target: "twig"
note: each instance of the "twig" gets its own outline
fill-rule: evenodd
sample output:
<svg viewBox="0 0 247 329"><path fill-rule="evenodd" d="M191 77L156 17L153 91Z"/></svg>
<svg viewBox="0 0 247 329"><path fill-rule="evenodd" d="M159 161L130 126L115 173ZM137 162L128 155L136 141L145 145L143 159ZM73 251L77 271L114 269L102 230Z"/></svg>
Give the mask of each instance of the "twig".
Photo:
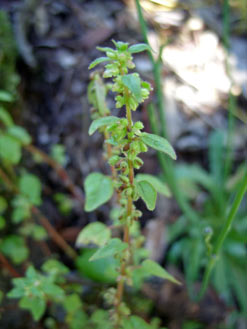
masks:
<svg viewBox="0 0 247 329"><path fill-rule="evenodd" d="M48 219L44 216L38 208L34 206L32 206L31 210L34 215L36 215L43 226L51 237L61 249L65 250L64 251L70 258L75 259L77 256L77 254L72 247L69 246L69 245L62 237L54 228L50 223Z"/></svg>
<svg viewBox="0 0 247 329"><path fill-rule="evenodd" d="M2 263L3 267L5 267L11 275L11 276L17 278L22 276L13 268L13 267L1 252L0 253L0 262Z"/></svg>
<svg viewBox="0 0 247 329"><path fill-rule="evenodd" d="M77 186L75 186L65 169L58 163L53 159L50 157L45 153L33 145L29 145L25 146L26 150L28 150L30 153L35 154L41 157L44 162L46 163L55 170L57 174L61 179L66 187L71 193L82 205L84 208L84 198L80 190Z"/></svg>

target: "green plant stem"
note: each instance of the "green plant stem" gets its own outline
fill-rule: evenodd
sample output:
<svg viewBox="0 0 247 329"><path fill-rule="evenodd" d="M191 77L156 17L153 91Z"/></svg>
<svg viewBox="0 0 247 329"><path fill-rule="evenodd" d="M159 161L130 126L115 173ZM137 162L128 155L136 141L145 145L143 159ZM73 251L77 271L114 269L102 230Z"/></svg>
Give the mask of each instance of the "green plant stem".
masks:
<svg viewBox="0 0 247 329"><path fill-rule="evenodd" d="M120 280L118 281L116 297L116 311L117 319L116 323L115 328L119 328L119 327L121 320L121 312L120 308L123 296L124 290L124 281L125 281L124 277L126 273L126 267L128 262L129 261L123 258L121 261L120 276ZM124 229L124 236L123 241L128 244L128 249L130 253L131 250L130 246L129 225L128 218L131 217L133 206L133 200L131 195L129 195L127 201L127 212L126 210L127 215L125 220ZM132 160L131 162L128 158L129 174L129 182L132 187L134 183L134 170ZM126 105L126 117L128 121L128 131L130 132L132 129L133 124L132 121L131 109ZM127 90L125 94L128 94Z"/></svg>
<svg viewBox="0 0 247 329"><path fill-rule="evenodd" d="M223 42L225 49L225 67L226 73L229 79L231 84L230 89L228 100L228 122L227 137L226 152L226 156L224 172L224 176L226 179L231 171L233 159L232 140L234 129L235 124L234 115L236 112L236 97L233 95L232 90L233 82L229 60L230 38L230 9L229 0L224 0L223 7Z"/></svg>
<svg viewBox="0 0 247 329"><path fill-rule="evenodd" d="M235 198L224 226L218 238L211 254L211 257L204 274L201 290L199 295L199 299L201 299L204 295L207 289L211 273L218 258L220 251L225 240L232 227L233 222L242 200L247 190L247 171L244 176L243 181Z"/></svg>

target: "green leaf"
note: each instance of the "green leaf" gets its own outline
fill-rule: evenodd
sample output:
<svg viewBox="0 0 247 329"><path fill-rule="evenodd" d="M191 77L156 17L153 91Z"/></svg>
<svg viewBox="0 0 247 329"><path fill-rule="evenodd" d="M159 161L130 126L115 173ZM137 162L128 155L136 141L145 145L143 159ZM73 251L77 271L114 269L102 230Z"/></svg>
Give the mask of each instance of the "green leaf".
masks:
<svg viewBox="0 0 247 329"><path fill-rule="evenodd" d="M0 246L0 250L16 264L20 264L21 263L25 260L27 259L29 252L28 248L26 246L25 241L22 237L15 235L9 235L1 241Z"/></svg>
<svg viewBox="0 0 247 329"><path fill-rule="evenodd" d="M120 267L120 262L112 256L107 258L100 259L90 262L89 260L97 250L97 248L84 248L82 254L76 260L76 265L80 273L85 277L97 282L112 284L115 283L119 273L115 269Z"/></svg>
<svg viewBox="0 0 247 329"><path fill-rule="evenodd" d="M85 207L85 211L92 211L99 207L101 205L109 201L113 194L113 183L110 177L104 175L100 173L93 173L89 175L88 175L86 179L84 184L86 197Z"/></svg>
<svg viewBox="0 0 247 329"><path fill-rule="evenodd" d="M0 107L0 121L4 123L3 124L7 127L10 127L14 125L14 123L9 113L1 106Z"/></svg>
<svg viewBox="0 0 247 329"><path fill-rule="evenodd" d="M107 116L100 118L93 121L90 126L89 129L89 135L91 135L98 129L104 126L111 125L116 122L119 121L119 118L114 116Z"/></svg>
<svg viewBox="0 0 247 329"><path fill-rule="evenodd" d="M31 202L36 205L40 205L41 203L41 194L42 186L40 181L35 175L29 174L23 174L20 179L19 182L19 189L21 193L27 197L30 201Z"/></svg>
<svg viewBox="0 0 247 329"><path fill-rule="evenodd" d="M113 48L107 47L96 47L96 49L102 52L112 52L115 50Z"/></svg>
<svg viewBox="0 0 247 329"><path fill-rule="evenodd" d="M62 288L55 284L51 282L43 282L42 289L43 292L57 301L64 297L64 292L63 288Z"/></svg>
<svg viewBox="0 0 247 329"><path fill-rule="evenodd" d="M82 303L80 297L75 293L74 293L70 295L65 297L65 299L63 303L65 310L69 313L74 313L74 312L82 307Z"/></svg>
<svg viewBox="0 0 247 329"><path fill-rule="evenodd" d="M141 318L137 316L132 316L128 318L123 320L123 329L152 329L152 327L148 324Z"/></svg>
<svg viewBox="0 0 247 329"><path fill-rule="evenodd" d="M154 187L157 192L167 197L170 197L171 195L171 193L167 185L168 184L166 184L156 177L152 175L148 174L137 174L136 178L137 182L143 181L147 181L149 183Z"/></svg>
<svg viewBox="0 0 247 329"><path fill-rule="evenodd" d="M26 198L28 197L19 194L11 202L14 209L13 210L11 218L14 223L18 223L26 219L30 218L31 212L30 210L31 206L30 201Z"/></svg>
<svg viewBox="0 0 247 329"><path fill-rule="evenodd" d="M21 308L26 309L30 311L32 315L34 320L36 321L40 320L40 319L44 313L46 308L46 303L44 299L38 297L32 296L25 296L20 300L19 305Z"/></svg>
<svg viewBox="0 0 247 329"><path fill-rule="evenodd" d="M152 51L151 47L147 44L143 43L139 43L141 44L136 44L129 47L128 51L131 53L137 53L142 52L147 50Z"/></svg>
<svg viewBox="0 0 247 329"><path fill-rule="evenodd" d="M128 74L123 76L122 79L123 84L127 87L139 103L140 102L142 101L141 85L141 81L139 75L136 73L131 73L133 74Z"/></svg>
<svg viewBox="0 0 247 329"><path fill-rule="evenodd" d="M168 141L164 138L160 136L154 134L150 134L145 132L141 134L141 138L144 143L154 149L158 151L160 151L168 155L173 159L176 160L176 155L174 150Z"/></svg>
<svg viewBox="0 0 247 329"><path fill-rule="evenodd" d="M66 164L66 160L65 149L64 145L60 144L56 144L52 146L51 151L51 157L62 166L64 166Z"/></svg>
<svg viewBox="0 0 247 329"><path fill-rule="evenodd" d="M61 275L68 274L70 271L68 267L67 267L62 263L57 260L53 259L48 259L42 266L42 271L43 271L49 274L54 275Z"/></svg>
<svg viewBox="0 0 247 329"><path fill-rule="evenodd" d="M150 210L154 210L155 208L157 193L153 186L148 182L145 180L144 180L137 182L137 184L136 185L138 193L145 203L148 209Z"/></svg>
<svg viewBox="0 0 247 329"><path fill-rule="evenodd" d="M19 142L14 138L11 136L5 135L1 135L0 138L0 157L9 162L13 164L17 164L20 161L21 157L21 146Z"/></svg>
<svg viewBox="0 0 247 329"><path fill-rule="evenodd" d="M101 246L105 245L107 243L111 236L111 232L109 228L105 225L104 224L99 222L94 222L96 223L91 223L86 226L79 234L76 241L76 246L79 246L88 244L92 243Z"/></svg>
<svg viewBox="0 0 247 329"><path fill-rule="evenodd" d="M31 138L30 136L25 129L19 126L14 126L16 125L12 126L8 129L8 134L15 138L23 145L27 145L31 143Z"/></svg>
<svg viewBox="0 0 247 329"><path fill-rule="evenodd" d="M0 101L9 102L11 102L15 99L14 98L9 92L2 90L0 90Z"/></svg>
<svg viewBox="0 0 247 329"><path fill-rule="evenodd" d="M94 61L90 63L89 68L89 70L93 68L99 64L103 62L105 62L111 60L107 57L100 57L94 60Z"/></svg>
<svg viewBox="0 0 247 329"><path fill-rule="evenodd" d="M144 268L145 269L147 274L153 275L161 278L166 279L172 282L178 284L182 284L177 280L162 267L157 263L151 260L146 260L142 262L142 268Z"/></svg>
<svg viewBox="0 0 247 329"><path fill-rule="evenodd" d="M98 249L93 255L90 259L90 261L96 260L113 256L122 251L128 247L128 244L123 242L119 239L117 238L113 238L104 246Z"/></svg>

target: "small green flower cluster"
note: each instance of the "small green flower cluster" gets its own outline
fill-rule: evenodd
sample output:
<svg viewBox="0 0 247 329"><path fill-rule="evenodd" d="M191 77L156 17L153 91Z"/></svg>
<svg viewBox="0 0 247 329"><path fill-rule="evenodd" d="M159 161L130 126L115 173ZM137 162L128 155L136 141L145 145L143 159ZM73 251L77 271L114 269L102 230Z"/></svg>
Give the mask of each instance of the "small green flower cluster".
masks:
<svg viewBox="0 0 247 329"><path fill-rule="evenodd" d="M149 93L151 89L150 83L141 80L138 73L128 74L129 69L134 69L135 65L133 61L132 53L137 51L133 50L133 46L128 48L128 43L112 41L117 49L113 49L108 47L98 47L97 49L103 52L105 52L107 57L101 57L96 60L92 62L89 68L93 68L93 67L101 62L110 62L105 65L105 69L103 75L104 78L112 78L113 83L111 86L111 90L118 94L115 98L116 102L116 107L121 108L124 106L128 106L131 110L135 111L140 103L149 97Z"/></svg>

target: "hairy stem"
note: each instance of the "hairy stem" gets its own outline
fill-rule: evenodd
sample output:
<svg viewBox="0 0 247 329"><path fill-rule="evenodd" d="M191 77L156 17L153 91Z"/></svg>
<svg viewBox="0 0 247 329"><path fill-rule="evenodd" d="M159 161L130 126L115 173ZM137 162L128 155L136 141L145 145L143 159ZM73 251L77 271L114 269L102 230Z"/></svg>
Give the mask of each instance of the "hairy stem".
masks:
<svg viewBox="0 0 247 329"><path fill-rule="evenodd" d="M119 327L121 320L121 312L120 308L124 292L124 277L126 273L126 267L128 263L128 259L122 259L121 262L120 275L120 279L117 286L116 301L116 307L115 312L116 310L117 319L115 328L119 328ZM129 195L127 201L127 209L126 214L127 212L126 220L124 226L124 234L123 241L128 244L128 249L129 253L131 251L130 244L129 228L130 222L129 224L128 218L131 217L133 206L133 200L131 195ZM129 182L131 187L133 186L134 180L134 170L132 161L128 159L129 173ZM132 129L133 124L132 121L131 109L126 105L126 117L128 121L128 131L130 132Z"/></svg>

